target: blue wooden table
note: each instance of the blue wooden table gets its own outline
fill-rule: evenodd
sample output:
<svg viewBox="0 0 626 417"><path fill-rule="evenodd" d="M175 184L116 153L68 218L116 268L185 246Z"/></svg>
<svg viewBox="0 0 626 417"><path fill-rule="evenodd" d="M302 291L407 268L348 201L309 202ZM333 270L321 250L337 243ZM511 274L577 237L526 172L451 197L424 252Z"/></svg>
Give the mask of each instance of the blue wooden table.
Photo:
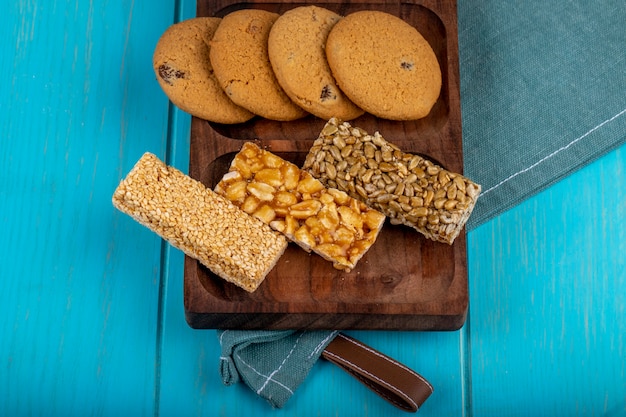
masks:
<svg viewBox="0 0 626 417"><path fill-rule="evenodd" d="M155 153L183 171L187 171L190 117L171 107L159 88L151 67L151 54L159 36L172 22L195 15L195 2L108 1L72 2L18 0L1 8L0 159L0 416L254 416L267 412L277 416L354 416L403 415L333 365L321 360L284 409L273 410L242 384L225 388L218 375L219 345L213 330L192 330L185 322L182 301L183 255L112 207L111 194L121 178L146 150ZM620 148L468 234L470 309L464 328L453 332L348 332L352 335L418 371L434 385L435 392L418 413L424 416L626 416L626 147Z"/></svg>

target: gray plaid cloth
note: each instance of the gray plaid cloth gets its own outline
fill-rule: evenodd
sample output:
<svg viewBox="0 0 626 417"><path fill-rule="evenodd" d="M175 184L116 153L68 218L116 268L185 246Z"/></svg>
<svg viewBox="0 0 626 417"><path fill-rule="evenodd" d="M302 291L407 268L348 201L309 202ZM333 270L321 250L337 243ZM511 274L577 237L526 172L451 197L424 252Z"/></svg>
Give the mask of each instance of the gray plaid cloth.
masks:
<svg viewBox="0 0 626 417"><path fill-rule="evenodd" d="M626 141L626 2L622 0L560 0L554 1L532 0L458 0L458 16L465 175L482 185L482 193L467 224L468 231L492 218L542 190Z"/></svg>
<svg viewBox="0 0 626 417"><path fill-rule="evenodd" d="M220 372L224 384L230 385L242 380L258 395L265 399L274 407L279 408L283 406L303 381L328 344L334 339L338 332L331 331L251 331L227 330L218 332L218 337L221 345Z"/></svg>

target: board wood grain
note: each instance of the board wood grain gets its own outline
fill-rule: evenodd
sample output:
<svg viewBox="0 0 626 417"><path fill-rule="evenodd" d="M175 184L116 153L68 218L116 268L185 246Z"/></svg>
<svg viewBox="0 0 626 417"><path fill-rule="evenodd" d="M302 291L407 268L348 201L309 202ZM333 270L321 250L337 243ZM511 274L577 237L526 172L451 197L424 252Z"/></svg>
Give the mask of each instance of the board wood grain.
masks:
<svg viewBox="0 0 626 417"><path fill-rule="evenodd" d="M184 302L187 321L194 328L282 329L286 328L343 329L455 330L464 323L468 305L466 243L464 232L452 246L431 241L412 229L386 223L375 244L350 273L335 270L329 262L291 245L261 286L252 295L219 278L192 258L185 258ZM420 120L403 122L385 120L366 114L351 123L372 133L376 131L405 151L423 155L452 171L461 173L463 169L458 58L456 3L424 0L407 2L319 2L315 4L345 15L363 9L384 11L398 16L417 28L433 47L442 69L443 85L439 99L428 116ZM193 117L191 129L189 174L212 189L227 170L233 157L245 141L253 141L299 166L326 121L312 116L290 122L277 122L257 117L243 124L220 125ZM259 8L279 13L309 3L276 1L239 3L198 1L197 16L222 16L241 8Z"/></svg>

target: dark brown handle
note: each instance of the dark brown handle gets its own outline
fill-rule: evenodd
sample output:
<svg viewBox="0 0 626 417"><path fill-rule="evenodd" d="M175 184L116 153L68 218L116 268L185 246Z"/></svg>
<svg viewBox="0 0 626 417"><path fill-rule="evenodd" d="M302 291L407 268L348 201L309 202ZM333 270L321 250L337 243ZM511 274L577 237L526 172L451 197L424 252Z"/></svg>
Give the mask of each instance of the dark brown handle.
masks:
<svg viewBox="0 0 626 417"><path fill-rule="evenodd" d="M410 412L416 412L433 392L433 386L420 375L400 363L354 339L340 333L326 348L322 354L323 357L337 365L353 376L384 399L400 409Z"/></svg>

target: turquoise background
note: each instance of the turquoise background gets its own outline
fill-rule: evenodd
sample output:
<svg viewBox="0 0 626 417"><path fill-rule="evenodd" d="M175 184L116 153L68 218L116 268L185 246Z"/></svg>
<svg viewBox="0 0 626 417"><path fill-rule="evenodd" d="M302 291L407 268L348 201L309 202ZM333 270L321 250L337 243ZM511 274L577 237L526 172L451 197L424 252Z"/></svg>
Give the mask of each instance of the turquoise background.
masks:
<svg viewBox="0 0 626 417"><path fill-rule="evenodd" d="M151 54L159 36L172 22L195 15L195 2L104 1L74 2L20 0L6 4L1 14L0 153L0 318L0 416L229 416L271 414L279 416L354 416L403 415L332 364L321 360L284 409L275 411L242 384L223 387L218 372L220 350L214 330L191 330L185 323L182 304L183 255L112 207L111 194L119 181L146 150L187 172L190 117L171 107L159 88L151 68ZM435 391L418 414L426 416L626 416L626 307L626 182L624 178L626 148L622 145L467 233L470 307L466 325L456 332L347 332L419 372L434 385ZM458 10L475 13L471 20L460 18L460 46L480 48L497 43L499 16L509 16L511 26L529 15L512 13L527 2L505 2L493 11L490 2L462 2ZM507 123L533 131L529 125L489 109L492 118L479 125L481 112L472 113L472 107L488 103L489 90L478 96L463 96L465 137L509 130ZM593 103L625 103L625 93L618 86L603 90L604 98ZM462 53L461 70L466 89L476 63ZM469 22L490 22L489 40L468 29ZM616 74L624 69L623 49L616 45ZM600 10L618 2L588 2ZM558 1L559 7L573 7L583 2ZM602 122L592 114L587 122ZM527 118L525 107L516 113ZM536 30L556 30L538 25ZM607 26L615 15L607 14Z"/></svg>

